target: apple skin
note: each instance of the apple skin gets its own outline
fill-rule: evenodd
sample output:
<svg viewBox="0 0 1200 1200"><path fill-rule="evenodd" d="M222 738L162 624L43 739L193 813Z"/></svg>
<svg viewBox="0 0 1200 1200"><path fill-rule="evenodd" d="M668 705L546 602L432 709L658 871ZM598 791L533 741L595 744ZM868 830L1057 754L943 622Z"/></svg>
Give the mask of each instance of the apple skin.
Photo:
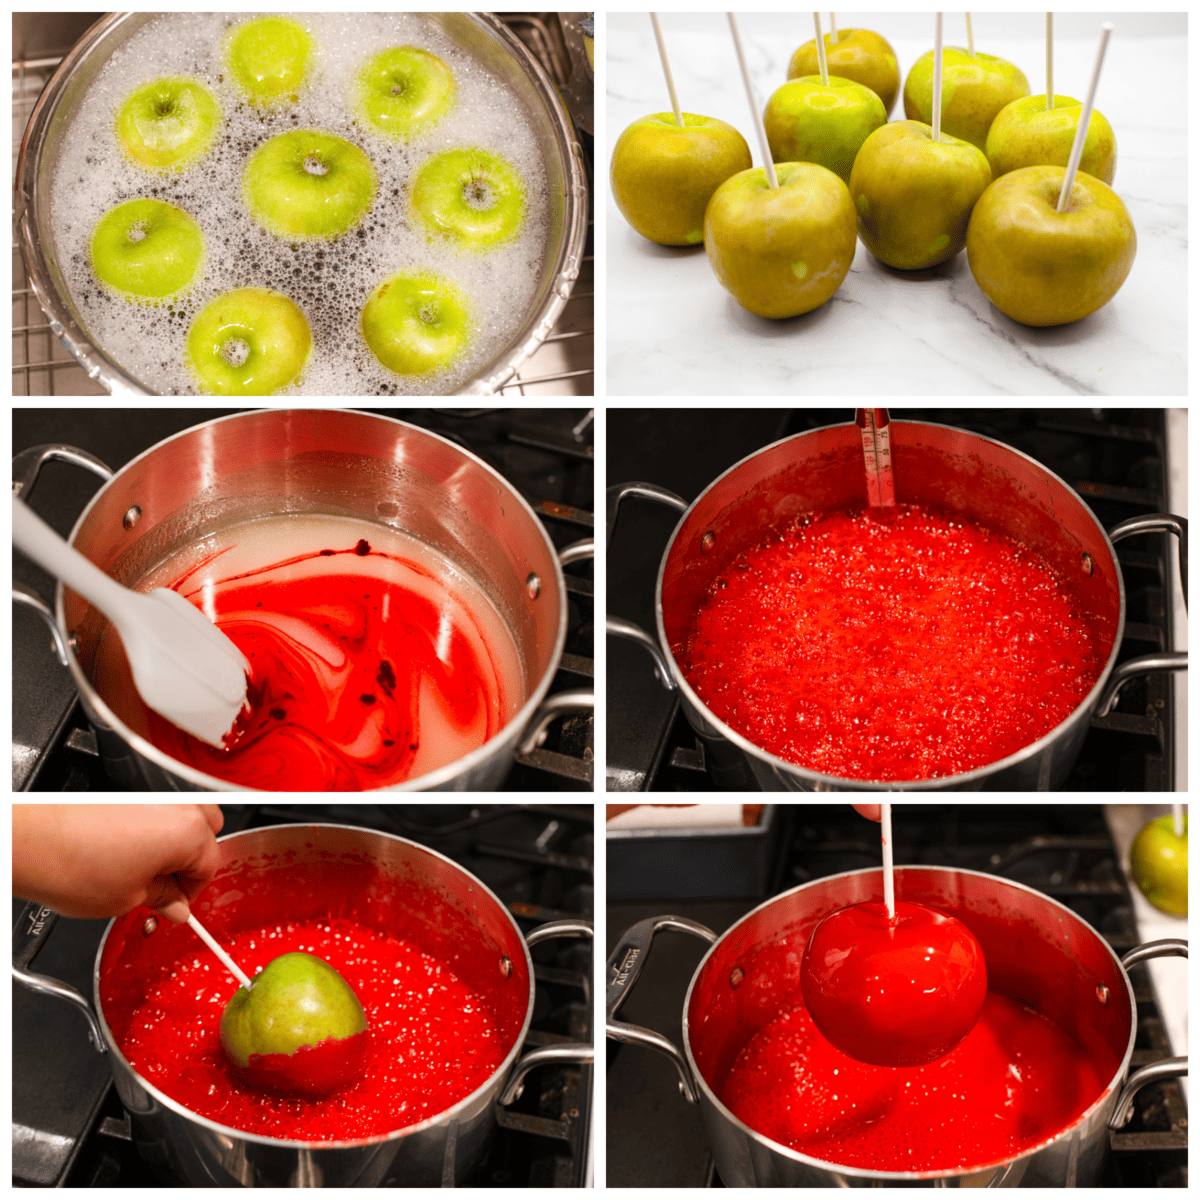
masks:
<svg viewBox="0 0 1200 1200"><path fill-rule="evenodd" d="M377 180L371 161L362 150L339 137L313 130L297 130L271 138L256 150L248 161L243 176L243 198L250 213L262 225L283 238L331 238L340 235L357 223L373 200Z"/></svg>
<svg viewBox="0 0 1200 1200"><path fill-rule="evenodd" d="M624 130L615 145L611 162L610 177L614 198L623 216L636 231L649 240L667 246L695 246L703 242L704 213L712 193L731 176L751 168L752 156L743 135L720 119L682 112L683 128L676 127L673 113L657 113L638 119Z"/></svg>
<svg viewBox="0 0 1200 1200"><path fill-rule="evenodd" d="M445 152L430 159L419 171L413 184L412 201L414 212L432 232L445 236L463 249L488 250L513 237L521 225L525 209L524 188L520 175L513 166L501 157L480 149L460 149ZM480 199L472 202L477 191Z"/></svg>
<svg viewBox="0 0 1200 1200"><path fill-rule="evenodd" d="M296 93L303 83L315 50L315 43L307 31L296 21L278 16L270 16L240 24L232 30L226 45L226 60L235 81L253 103L268 104L294 99Z"/></svg>
<svg viewBox="0 0 1200 1200"><path fill-rule="evenodd" d="M819 76L802 77L787 82L773 93L764 111L764 123L773 160L777 162L815 162L830 169L848 184L855 157L866 138L887 121L883 102L870 88L830 74L828 87L823 85Z"/></svg>
<svg viewBox="0 0 1200 1200"><path fill-rule="evenodd" d="M1002 109L993 122L986 141L986 153L995 179L1020 167L1039 165L1067 166L1082 110L1082 103L1068 96L1055 95L1053 111L1046 108L1045 94L1013 100ZM1116 140L1111 126L1101 113L1093 109L1079 169L1111 186L1115 174L1116 158Z"/></svg>
<svg viewBox="0 0 1200 1200"><path fill-rule="evenodd" d="M990 126L1000 110L1012 101L1030 95L1030 89L1025 76L1016 66L1006 60L986 54L971 55L968 50L958 47L943 47L942 132L968 141L984 152ZM933 51L929 51L915 62L906 80L904 91L905 117L932 124Z"/></svg>
<svg viewBox="0 0 1200 1200"><path fill-rule="evenodd" d="M408 272L394 276L375 289L364 308L360 319L363 336L371 350L384 366L400 375L424 375L445 367L460 354L467 343L470 330L470 321L465 301L458 291L447 279L429 272Z"/></svg>
<svg viewBox="0 0 1200 1200"><path fill-rule="evenodd" d="M987 158L973 144L944 134L941 142L933 143L931 127L916 121L891 122L871 135L860 150L851 176L850 190L857 213L859 235L870 252L887 265L902 270L926 269L953 258L964 248L971 211L992 180Z"/></svg>
<svg viewBox="0 0 1200 1200"><path fill-rule="evenodd" d="M853 81L874 92L882 102L886 114L890 114L900 89L900 73L897 59L891 46L882 36L868 30L850 28L839 30L835 42L828 33L824 35L828 72ZM819 62L815 38L798 47L790 60L787 76L789 80L819 74Z"/></svg>
<svg viewBox="0 0 1200 1200"><path fill-rule="evenodd" d="M363 116L377 131L394 138L404 139L431 127L449 110L456 96L456 85L450 68L437 56L417 47L403 46L387 50L373 57L357 76L358 106Z"/></svg>
<svg viewBox="0 0 1200 1200"><path fill-rule="evenodd" d="M990 185L972 211L967 236L968 262L977 282L995 306L1013 320L1032 326L1054 326L1075 322L1102 307L1117 293L1131 269L1136 251L1136 232L1122 201L1106 184L1081 172L1077 173L1066 213L1057 213L1056 206L1066 169L1054 166L1033 166L1012 171Z"/></svg>
<svg viewBox="0 0 1200 1200"><path fill-rule="evenodd" d="M181 170L197 161L211 146L220 118L220 110L212 94L196 80L185 76L159 78L141 86L126 98L116 116L117 137L125 151L141 165L154 170Z"/></svg>
<svg viewBox="0 0 1200 1200"><path fill-rule="evenodd" d="M779 188L770 188L764 168L752 168L727 179L714 193L706 211L704 231L705 250L718 280L742 306L759 316L776 319L800 315L821 306L837 290L852 264L856 246L856 225L853 204L845 184L833 171L814 163L785 163L776 165Z"/></svg>
<svg viewBox="0 0 1200 1200"><path fill-rule="evenodd" d="M196 274L203 256L204 242L200 227L186 212L167 203L151 199L140 199L120 204L101 219L92 235L90 252L93 268L98 278L115 289L137 299L153 302L172 295L189 284Z"/></svg>
<svg viewBox="0 0 1200 1200"><path fill-rule="evenodd" d="M360 1002L342 976L324 960L303 952L291 952L273 959L252 981L251 991L242 986L228 1002L220 1023L220 1042L230 1067L249 1086L286 1095L322 1097L361 1079L368 1045L368 1024Z"/></svg>
<svg viewBox="0 0 1200 1200"><path fill-rule="evenodd" d="M1188 855L1187 818L1185 814L1183 838L1177 838L1174 832L1173 817L1168 815L1153 820L1141 829L1132 843L1130 861L1134 881L1150 903L1162 911L1185 917L1188 913Z"/></svg>
<svg viewBox="0 0 1200 1200"><path fill-rule="evenodd" d="M230 291L214 299L197 315L189 331L185 352L186 363L212 395L268 395L294 382L311 354L312 339L308 323L299 307L287 297L267 289L247 288ZM222 351L235 339L244 342L250 351L242 363L232 363Z"/></svg>

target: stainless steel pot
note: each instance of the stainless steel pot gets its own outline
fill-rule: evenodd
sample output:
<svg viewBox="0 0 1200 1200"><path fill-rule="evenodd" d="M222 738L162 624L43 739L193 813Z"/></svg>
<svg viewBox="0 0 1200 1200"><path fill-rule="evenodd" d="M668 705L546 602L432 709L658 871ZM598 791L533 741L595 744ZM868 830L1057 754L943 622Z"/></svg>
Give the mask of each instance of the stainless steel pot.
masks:
<svg viewBox="0 0 1200 1200"><path fill-rule="evenodd" d="M165 1175L192 1186L377 1186L391 1176L408 1185L452 1186L463 1181L482 1157L496 1120L496 1109L519 1097L527 1071L547 1062L592 1062L592 1046L560 1043L520 1055L534 1005L534 973L528 947L558 936L591 936L591 923L569 919L549 922L523 938L507 908L479 880L442 855L395 836L339 825L274 826L219 839L222 868L191 906L199 919L218 937L227 929L222 904L244 889L258 894L268 916L273 872L319 871L338 861L364 867L359 890L339 893L339 914L395 933L448 962L462 979L484 997L508 1053L489 1081L446 1111L415 1126L360 1141L307 1143L247 1134L196 1115L140 1077L124 1056L109 1018L145 992L155 975L197 943L189 927L173 925L143 906L109 923L98 951L93 978L93 1008L76 990L27 969L56 919L50 910L31 906L14 935L13 977L32 989L77 1005L88 1019L93 1045L109 1057L118 1094L130 1115L134 1139L143 1157ZM434 900L437 918L418 916L405 904L380 900L392 890L378 882L394 882ZM314 898L312 912L288 912L294 918L330 916Z"/></svg>
<svg viewBox="0 0 1200 1200"><path fill-rule="evenodd" d="M586 241L589 202L586 168L571 120L553 83L530 52L499 18L487 13L428 14L452 38L515 91L532 117L541 142L549 205L548 236L542 259L540 284L521 325L505 347L476 376L458 389L458 394L494 395L546 338L565 307L579 274ZM63 280L49 211L50 188L63 136L78 106L85 102L87 88L108 58L154 15L147 13L111 13L98 20L68 54L39 97L23 137L17 167L14 200L15 227L32 288L56 335L85 371L115 396L156 394L96 345Z"/></svg>
<svg viewBox="0 0 1200 1200"><path fill-rule="evenodd" d="M1105 665L1092 691L1068 718L1035 743L994 763L960 775L920 781L879 783L828 776L793 764L760 749L713 714L689 686L676 658L696 611L714 580L743 552L760 542L769 530L806 513L862 505L865 499L860 432L853 423L812 430L774 443L740 461L711 483L692 504L650 483L628 483L609 488L607 502L608 537L610 542L621 501L631 495L665 503L683 513L661 560L656 589L657 640L628 621L610 618L607 631L640 643L653 657L657 679L667 689L678 689L682 710L704 745L710 770L723 786L805 791L892 791L1056 788L1071 770L1094 715L1107 716L1128 679L1152 671L1185 669L1186 654L1161 652L1116 664L1125 622L1125 588L1113 543L1134 534L1168 530L1180 539L1181 579L1186 600L1187 521L1171 514L1153 514L1124 521L1106 533L1090 510L1067 484L1031 457L992 439L939 425L894 420L890 425L897 501L931 505L958 513L1015 538L1042 556L1072 593L1100 641Z"/></svg>
<svg viewBox="0 0 1200 1200"><path fill-rule="evenodd" d="M1106 1087L1081 1118L1049 1141L1005 1163L978 1164L972 1172L886 1172L848 1168L812 1158L774 1142L746 1126L717 1097L736 1056L757 1031L780 1014L803 1005L799 975L803 948L815 923L844 906L883 899L882 871L871 868L832 876L789 890L757 907L721 936L685 918L665 916L644 921L625 932L607 963L607 1034L613 1040L657 1049L675 1062L684 1098L699 1105L716 1167L725 1186L854 1187L883 1186L1084 1186L1097 1180L1108 1148L1108 1130L1122 1127L1132 1116L1132 1098L1146 1082L1186 1074L1186 1059L1167 1059L1127 1075L1136 1033L1136 1003L1125 968L1150 957L1187 954L1187 942L1170 939L1140 947L1119 960L1100 935L1060 903L1023 885L978 872L924 867L895 868L896 898L933 905L963 921L978 938L986 958L990 988L1025 1002L1055 1021L1088 1053ZM683 1009L683 1054L663 1035L614 1019L639 975L654 934L663 930L685 931L713 944L692 977Z"/></svg>
<svg viewBox="0 0 1200 1200"><path fill-rule="evenodd" d="M68 540L105 572L130 587L175 550L240 520L275 514L318 512L354 516L405 530L451 561L484 590L510 631L522 664L525 701L515 716L494 738L458 761L390 790L472 790L497 788L519 750L532 750L553 718L592 706L591 694L577 690L546 697L562 654L567 620L566 589L559 559L539 520L521 496L487 464L441 437L389 418L343 410L270 410L236 414L184 431L155 445L115 473L87 453L60 445L32 447L14 459L14 496L27 496L45 462L58 459L89 469L107 481L78 519ZM27 589L14 589L14 598L35 608L50 625L60 659L70 670L111 778L123 786L155 789L231 791L238 788L171 759L124 723L91 683L92 663L104 619L76 594L58 584L54 612ZM590 541L563 550L564 562L591 554Z"/></svg>

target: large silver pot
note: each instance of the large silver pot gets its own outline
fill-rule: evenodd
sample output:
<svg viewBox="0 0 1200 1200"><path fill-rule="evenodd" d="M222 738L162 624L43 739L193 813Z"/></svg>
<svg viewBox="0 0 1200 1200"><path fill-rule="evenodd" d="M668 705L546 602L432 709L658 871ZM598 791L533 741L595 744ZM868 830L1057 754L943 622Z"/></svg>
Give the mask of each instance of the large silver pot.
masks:
<svg viewBox="0 0 1200 1200"><path fill-rule="evenodd" d="M520 328L491 362L458 389L458 394L494 395L548 336L569 299L580 270L587 234L589 198L582 151L558 91L535 58L501 20L488 13L428 14L450 36L516 92L533 119L541 142L549 205L548 235L542 258L539 286ZM63 137L92 80L110 56L155 14L145 13L111 13L98 20L68 54L45 87L34 108L21 143L14 196L14 224L33 291L57 336L86 372L114 395L149 395L156 394L96 345L63 280L50 214L50 187Z"/></svg>
<svg viewBox="0 0 1200 1200"><path fill-rule="evenodd" d="M52 927L55 914L36 907L14 936L14 977L36 991L72 1002L86 1014L94 1046L109 1057L118 1094L130 1115L134 1139L143 1157L165 1176L193 1186L377 1186L390 1177L406 1185L452 1186L463 1181L482 1157L496 1120L496 1105L508 1105L520 1094L525 1073L545 1062L592 1061L592 1047L573 1044L547 1046L520 1056L534 1004L534 974L528 947L557 936L592 936L590 923L567 919L547 923L523 938L509 911L479 880L442 855L395 836L339 825L274 826L219 839L222 868L191 906L199 919L218 938L232 931L226 909L237 893L254 894L263 920L340 915L395 933L445 961L485 1000L508 1053L489 1081L446 1111L415 1126L360 1141L307 1143L247 1134L196 1115L143 1079L120 1051L121 1030L112 1028L110 1014L124 1012L177 956L200 946L190 928L165 921L143 906L109 923L99 948L93 976L93 1008L74 988L28 971L28 965ZM339 913L331 914L314 900L312 910L271 914L272 873L323 872L340 863L350 864L363 882L354 891L341 891ZM419 909L401 901L414 888L425 898Z"/></svg>
<svg viewBox="0 0 1200 1200"><path fill-rule="evenodd" d="M1070 716L1039 740L998 761L964 774L928 780L879 783L828 776L790 763L759 748L714 715L690 687L674 655L712 583L741 553L759 543L768 531L803 514L863 505L865 498L860 431L853 423L812 430L774 443L740 461L711 483L692 504L653 484L627 483L608 489L608 535L610 542L621 500L634 495L667 504L682 513L661 560L656 589L657 640L630 622L609 618L608 631L636 641L652 654L659 683L678 691L683 712L704 745L711 772L724 786L801 791L893 791L1057 788L1069 772L1087 734L1093 713L1107 716L1127 680L1153 670L1180 670L1186 666L1186 654L1168 653L1142 656L1116 666L1125 620L1125 587L1113 543L1138 532L1169 531L1180 538L1181 577L1186 599L1187 521L1170 514L1153 514L1124 521L1107 533L1071 487L1033 458L992 439L936 424L894 421L890 425L897 502L932 505L961 514L1012 537L1041 555L1071 592L1099 640L1105 665L1093 689Z"/></svg>
<svg viewBox="0 0 1200 1200"><path fill-rule="evenodd" d="M979 872L929 867L895 868L896 898L932 905L966 923L985 951L990 989L1023 1001L1055 1021L1087 1052L1106 1086L1094 1104L1058 1136L1010 1161L978 1165L969 1173L868 1171L817 1160L772 1141L745 1125L722 1104L717 1094L738 1054L755 1033L778 1015L803 1005L799 975L803 949L816 922L844 906L883 899L882 871L872 868L828 877L787 891L754 909L718 939L711 930L681 917L648 918L624 933L607 964L607 1034L616 1041L652 1047L671 1058L679 1072L681 1094L700 1108L715 1164L726 1187L1023 1186L1087 1186L1098 1178L1108 1146L1108 1130L1129 1122L1133 1096L1146 1082L1186 1074L1186 1059L1167 1059L1127 1075L1136 1035L1136 1003L1125 968L1150 957L1187 954L1187 943L1173 939L1147 944L1119 960L1103 938L1064 905L1025 886ZM638 975L656 931L684 931L714 943L696 970L683 1005L683 1054L663 1035L614 1019Z"/></svg>
<svg viewBox="0 0 1200 1200"><path fill-rule="evenodd" d="M57 459L90 469L107 481L81 514L68 540L105 572L129 587L174 551L240 520L276 514L316 512L353 516L405 530L445 557L483 589L511 633L522 667L525 700L519 711L496 736L463 758L391 790L473 790L498 787L519 749L532 749L556 715L591 706L589 694L573 691L546 698L563 650L567 619L566 586L559 559L542 525L523 498L490 466L442 437L386 417L343 410L270 410L224 417L163 440L114 474L94 457L66 446L39 446L23 452L14 462L14 496L28 495L44 462ZM165 790L240 790L229 783L177 762L132 730L92 686L92 664L104 619L76 594L58 584L54 613L26 589L14 589L14 598L33 606L50 624L61 660L70 670L111 778L123 786ZM566 562L590 553L590 542L563 551Z"/></svg>

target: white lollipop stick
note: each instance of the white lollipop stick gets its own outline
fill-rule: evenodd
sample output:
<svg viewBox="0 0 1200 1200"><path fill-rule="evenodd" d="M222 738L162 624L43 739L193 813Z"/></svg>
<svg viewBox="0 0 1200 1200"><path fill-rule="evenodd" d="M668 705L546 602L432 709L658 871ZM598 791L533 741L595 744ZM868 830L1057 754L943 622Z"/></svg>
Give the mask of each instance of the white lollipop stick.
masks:
<svg viewBox="0 0 1200 1200"><path fill-rule="evenodd" d="M893 866L893 852L891 814L891 803L881 803L881 830L883 865L884 900L889 920L895 918L895 904Z"/></svg>
<svg viewBox="0 0 1200 1200"><path fill-rule="evenodd" d="M966 27L969 53L973 57L975 52L974 46L971 17L969 12L965 14Z"/></svg>
<svg viewBox="0 0 1200 1200"><path fill-rule="evenodd" d="M193 915L189 915L187 923L247 990L252 989L252 982L225 951L198 921Z"/></svg>
<svg viewBox="0 0 1200 1200"><path fill-rule="evenodd" d="M829 76L827 59L821 26L820 15L817 11L813 15L820 74L823 86L829 87Z"/></svg>
<svg viewBox="0 0 1200 1200"><path fill-rule="evenodd" d="M836 44L837 40L837 35L836 14L832 11L830 14L830 24L831 28L830 32L831 44Z"/></svg>
<svg viewBox="0 0 1200 1200"><path fill-rule="evenodd" d="M772 189L777 189L779 185L764 126L762 115L757 102L743 50L734 13L727 14L735 49L745 86L753 121L758 138L768 183Z"/></svg>
<svg viewBox="0 0 1200 1200"><path fill-rule="evenodd" d="M651 11L649 15L653 27L661 63L674 115L676 126L681 129L683 125L681 110L676 91L664 41L657 13Z"/></svg>
<svg viewBox="0 0 1200 1200"><path fill-rule="evenodd" d="M1184 832L1183 805L1178 803L1172 805L1173 813L1173 823L1174 833L1177 838L1183 838Z"/></svg>
<svg viewBox="0 0 1200 1200"><path fill-rule="evenodd" d="M932 142L939 142L941 137L942 82L943 64L943 14L939 12L935 18L935 40L932 108Z"/></svg>
<svg viewBox="0 0 1200 1200"><path fill-rule="evenodd" d="M1106 22L1102 24L1101 40L1087 96L1079 122L1056 208L1057 212L1062 213L1066 211L1067 203L1081 159L1093 108L1094 99L1109 37L1113 28L1112 23Z"/></svg>
<svg viewBox="0 0 1200 1200"><path fill-rule="evenodd" d="M1047 111L1053 110L1054 106L1053 71L1053 14L1047 11L1046 16L1046 87Z"/></svg>

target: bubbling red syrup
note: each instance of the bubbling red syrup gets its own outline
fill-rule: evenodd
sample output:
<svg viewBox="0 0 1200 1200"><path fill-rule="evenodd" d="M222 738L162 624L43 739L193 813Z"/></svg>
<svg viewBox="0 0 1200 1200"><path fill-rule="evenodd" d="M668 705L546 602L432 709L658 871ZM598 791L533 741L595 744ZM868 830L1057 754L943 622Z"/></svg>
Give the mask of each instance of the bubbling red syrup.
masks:
<svg viewBox="0 0 1200 1200"><path fill-rule="evenodd" d="M760 748L790 762L832 776L876 781L918 780L959 774L995 762L1041 738L1076 710L1100 676L1101 658L1086 621L1044 561L1021 544L969 522L922 506L900 505L884 518L869 511L816 514L777 532L738 558L713 584L676 653L688 682L715 715Z"/></svg>

